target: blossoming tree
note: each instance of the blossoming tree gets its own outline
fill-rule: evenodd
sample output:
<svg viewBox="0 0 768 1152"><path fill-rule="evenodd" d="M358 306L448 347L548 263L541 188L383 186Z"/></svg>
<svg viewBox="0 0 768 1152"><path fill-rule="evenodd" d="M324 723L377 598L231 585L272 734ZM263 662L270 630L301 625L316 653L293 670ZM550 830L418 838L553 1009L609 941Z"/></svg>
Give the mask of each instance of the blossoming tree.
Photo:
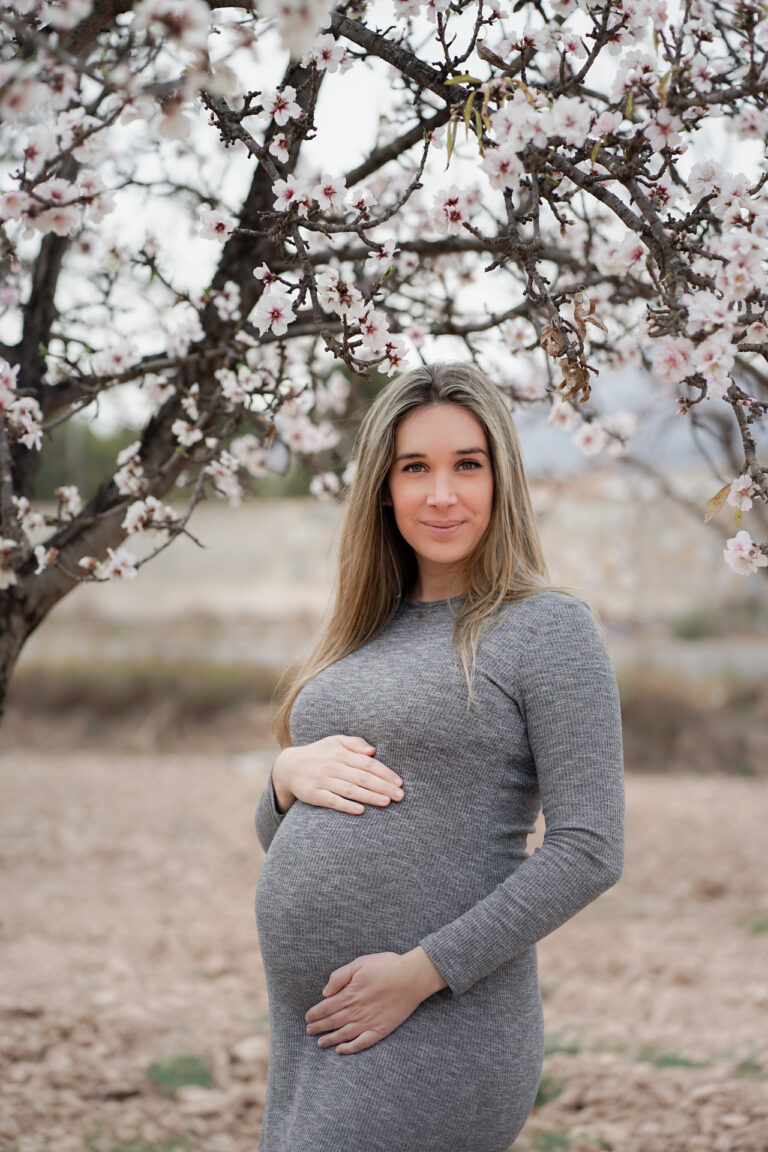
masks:
<svg viewBox="0 0 768 1152"><path fill-rule="evenodd" d="M377 370L391 375L448 339L497 378L511 407L535 405L589 454L627 452L632 416L595 410L600 371L638 365L647 370L649 394L674 417L734 430L720 436L719 491L702 493L702 514L736 520L723 554L733 569L746 575L768 566L768 485L759 436L768 405L765 269L768 252L768 175L761 148L768 132L768 7L757 0L518 0L510 10L499 0L358 0L331 9L326 0L266 0L256 13L251 5L212 8L202 0L19 0L0 6L0 110L5 132L0 224L0 702L25 638L78 582L126 578L183 531L196 502L211 492L238 503L244 474L261 475L276 445L309 456L336 443L332 414L344 414L351 379ZM49 432L112 389L138 388L148 415L142 432L86 504L73 484L57 489L58 513L49 517L31 505L35 472ZM381 79L378 136L345 171L330 171L321 148L345 126L323 116L324 93L340 85L350 101L372 101ZM212 253L209 281L200 289L157 223L169 202ZM314 476L313 492L332 497L353 480L354 464ZM157 531L163 541L140 562L123 544L127 535ZM162 501L174 486L190 490L183 516ZM718 160L725 140L739 142L739 171ZM285 66L274 84L263 79L276 53ZM136 218L147 222L139 239L119 238ZM752 533L740 520L751 509Z"/></svg>

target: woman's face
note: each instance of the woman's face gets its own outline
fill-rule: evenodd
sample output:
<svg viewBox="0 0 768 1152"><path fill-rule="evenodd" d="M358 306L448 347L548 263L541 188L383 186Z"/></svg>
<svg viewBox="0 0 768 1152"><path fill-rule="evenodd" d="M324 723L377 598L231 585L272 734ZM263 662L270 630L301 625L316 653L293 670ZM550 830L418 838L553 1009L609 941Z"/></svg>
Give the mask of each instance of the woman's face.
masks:
<svg viewBox="0 0 768 1152"><path fill-rule="evenodd" d="M418 407L403 419L396 433L394 458L388 477L388 487L397 528L416 553L422 580L442 580L453 568L457 577L463 570L462 563L485 532L491 517L494 487L487 437L481 424L468 410L458 404L443 402Z"/></svg>

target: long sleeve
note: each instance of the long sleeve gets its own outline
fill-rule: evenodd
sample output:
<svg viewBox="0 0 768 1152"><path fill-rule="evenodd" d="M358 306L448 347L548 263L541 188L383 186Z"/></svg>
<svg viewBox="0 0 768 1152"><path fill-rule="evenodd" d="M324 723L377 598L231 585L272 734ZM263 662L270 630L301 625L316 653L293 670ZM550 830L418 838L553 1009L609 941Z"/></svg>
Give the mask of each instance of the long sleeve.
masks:
<svg viewBox="0 0 768 1152"><path fill-rule="evenodd" d="M255 812L254 823L258 839L265 853L267 852L275 834L286 813L281 812L278 807L272 776L271 771L265 788L261 795Z"/></svg>
<svg viewBox="0 0 768 1152"><path fill-rule="evenodd" d="M419 941L456 996L562 924L620 879L624 860L624 794L621 719L616 677L592 613L584 600L563 596L535 621L515 668L500 669L503 690L513 698L524 716L530 748L534 759L546 829L543 844L490 893L458 917Z"/></svg>

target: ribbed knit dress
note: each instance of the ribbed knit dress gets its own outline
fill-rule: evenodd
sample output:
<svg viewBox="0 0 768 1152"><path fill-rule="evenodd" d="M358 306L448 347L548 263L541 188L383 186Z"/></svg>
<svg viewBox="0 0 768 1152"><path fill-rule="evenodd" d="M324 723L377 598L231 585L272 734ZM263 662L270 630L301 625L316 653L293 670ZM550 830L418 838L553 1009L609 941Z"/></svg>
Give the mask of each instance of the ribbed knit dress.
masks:
<svg viewBox="0 0 768 1152"><path fill-rule="evenodd" d="M266 1105L258 1152L505 1152L520 1132L534 1103L543 1059L543 1023L535 944L616 882L623 868L624 802L621 720L615 674L588 604L579 598L546 589L502 609L494 631L480 645L474 684L477 701L467 712L466 683L451 648L454 619L463 597L438 602L402 601L392 619L374 639L316 675L300 692L291 711L291 744L303 745L336 733L362 737L375 747L375 758L402 776L404 799L353 814L295 801L286 814L279 813L271 780L259 801L254 822L265 856L255 892L256 924L270 1002L270 1054ZM420 943L449 985L426 999L395 1031L360 1053L339 1054L306 1033L305 1012L320 1000L331 971L366 953L409 951ZM542 808L546 825L543 845L528 856L525 843Z"/></svg>

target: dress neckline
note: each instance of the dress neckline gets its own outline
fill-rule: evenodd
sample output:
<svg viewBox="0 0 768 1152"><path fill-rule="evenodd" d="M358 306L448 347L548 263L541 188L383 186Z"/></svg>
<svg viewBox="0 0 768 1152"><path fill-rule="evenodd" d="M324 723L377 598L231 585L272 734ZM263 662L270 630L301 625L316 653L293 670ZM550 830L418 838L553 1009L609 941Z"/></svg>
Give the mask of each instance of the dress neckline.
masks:
<svg viewBox="0 0 768 1152"><path fill-rule="evenodd" d="M447 605L458 604L466 598L466 594L462 594L454 597L434 600L418 600L407 596L403 596L403 602L405 605L420 609L435 609L440 606Z"/></svg>

